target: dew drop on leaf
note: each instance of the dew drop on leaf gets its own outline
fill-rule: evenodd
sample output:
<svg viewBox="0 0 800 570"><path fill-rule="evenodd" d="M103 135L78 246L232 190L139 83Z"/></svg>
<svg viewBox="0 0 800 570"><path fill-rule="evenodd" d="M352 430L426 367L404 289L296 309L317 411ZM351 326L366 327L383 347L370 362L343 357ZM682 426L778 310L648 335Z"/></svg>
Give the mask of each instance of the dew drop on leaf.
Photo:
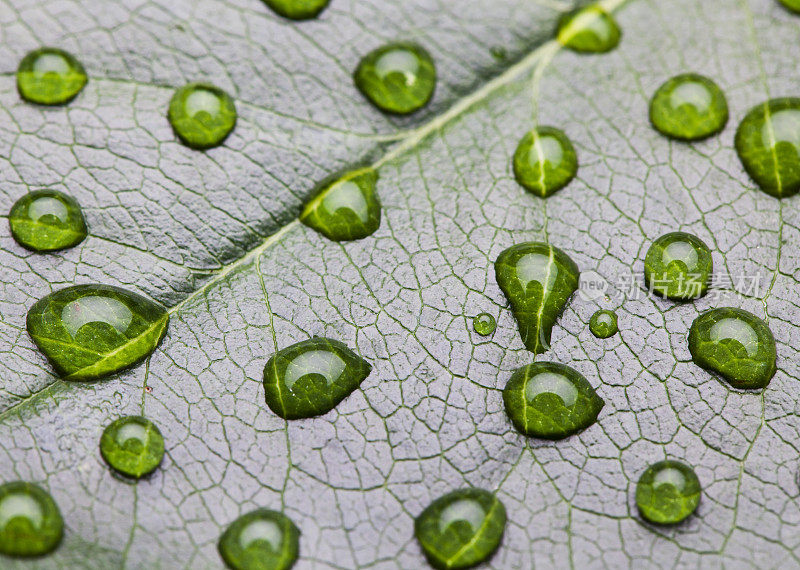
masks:
<svg viewBox="0 0 800 570"><path fill-rule="evenodd" d="M60 544L63 534L63 522L59 509L50 495L40 487L31 483L17 481L0 485L0 554L17 557L38 557L51 552Z"/></svg>
<svg viewBox="0 0 800 570"><path fill-rule="evenodd" d="M648 467L641 476L636 487L636 504L641 515L648 521L658 524L675 524L681 522L693 513L699 504L701 493L700 483L693 469L683 463L672 460L666 460L654 464Z"/></svg>
<svg viewBox="0 0 800 570"><path fill-rule="evenodd" d="M565 14L561 17L558 24L557 37L560 44L574 51L584 53L601 53L610 51L618 45L621 37L621 32L613 17L600 6L593 4Z"/></svg>
<svg viewBox="0 0 800 570"><path fill-rule="evenodd" d="M665 298L684 301L699 298L706 294L713 274L713 264L711 252L707 245L696 236L682 232L673 232L661 236L655 240L646 253L644 264L644 272L645 284L648 289Z"/></svg>
<svg viewBox="0 0 800 570"><path fill-rule="evenodd" d="M294 20L305 20L317 17L328 5L331 0L264 0L265 4L276 13L286 18Z"/></svg>
<svg viewBox="0 0 800 570"><path fill-rule="evenodd" d="M595 337L603 339L609 338L618 332L618 318L616 312L609 310L598 310L591 316L589 326L590 330Z"/></svg>
<svg viewBox="0 0 800 570"><path fill-rule="evenodd" d="M82 211L76 200L58 191L50 190L42 190L29 193L18 200L12 207L9 214L9 223L12 235L21 246L39 252L59 250L75 246L85 239L87 230Z"/></svg>
<svg viewBox="0 0 800 570"><path fill-rule="evenodd" d="M201 83L191 83L177 90L171 99L168 112L168 118L177 136L189 147L200 150L216 147L223 143L235 126L237 119L237 112L232 98L223 90L212 85Z"/></svg>
<svg viewBox="0 0 800 570"><path fill-rule="evenodd" d="M728 105L723 91L709 78L693 73L688 73L671 78L659 87L651 99L649 111L650 121L657 130L668 137L688 141L704 139L722 131L728 120Z"/></svg>
<svg viewBox="0 0 800 570"><path fill-rule="evenodd" d="M127 416L115 420L104 429L100 442L100 451L103 458L109 466L117 472L128 477L138 479L154 471L163 460L165 449L163 436L157 426L149 420L140 416Z"/></svg>
<svg viewBox="0 0 800 570"><path fill-rule="evenodd" d="M483 312L477 315L473 319L473 328L476 333L482 336L490 336L496 329L496 320L491 314Z"/></svg>
<svg viewBox="0 0 800 570"><path fill-rule="evenodd" d="M22 98L29 102L44 105L58 105L67 103L76 97L84 87L88 80L87 74L81 63L70 54L60 49L54 48L41 48L28 53L20 62L17 72L17 87Z"/></svg>
<svg viewBox="0 0 800 570"><path fill-rule="evenodd" d="M568 184L576 175L578 167L577 155L571 142L563 132L551 127L537 127L523 136L518 145L513 158L513 169L517 182L527 190L541 197L548 197Z"/></svg>
<svg viewBox="0 0 800 570"><path fill-rule="evenodd" d="M265 509L258 509L242 516L232 523L221 536L218 543L218 550L226 566L232 570L290 570L298 558L300 531L289 518L282 513Z"/></svg>

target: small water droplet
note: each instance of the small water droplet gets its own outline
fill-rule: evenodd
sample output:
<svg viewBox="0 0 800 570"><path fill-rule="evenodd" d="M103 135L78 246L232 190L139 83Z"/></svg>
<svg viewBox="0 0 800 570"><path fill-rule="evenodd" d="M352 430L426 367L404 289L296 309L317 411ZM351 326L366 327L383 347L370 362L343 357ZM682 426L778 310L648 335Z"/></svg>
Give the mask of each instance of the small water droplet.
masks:
<svg viewBox="0 0 800 570"><path fill-rule="evenodd" d="M37 252L54 251L72 247L84 240L88 232L80 205L72 198L60 192L51 190L41 190L29 193L18 200L12 207L9 214L9 223L12 235L21 246Z"/></svg>
<svg viewBox="0 0 800 570"><path fill-rule="evenodd" d="M168 118L177 136L190 148L202 150L218 146L223 143L235 126L237 119L237 112L232 98L223 90L212 85L201 83L191 83L177 90L170 101Z"/></svg>
<svg viewBox="0 0 800 570"><path fill-rule="evenodd" d="M800 191L800 98L783 98L766 101L750 110L739 125L735 138L735 146L739 157L746 171L764 192L778 198L789 197Z"/></svg>
<svg viewBox="0 0 800 570"><path fill-rule="evenodd" d="M495 263L496 281L510 303L512 312L517 322L523 342L527 349L537 354L549 349L552 329L557 319L564 310L569 299L577 289L579 281L579 269L572 259L564 252L546 243L528 242L513 246L503 251L498 257Z"/></svg>
<svg viewBox="0 0 800 570"><path fill-rule="evenodd" d="M768 326L763 320L744 310L735 308L718 308L707 311L696 318L691 326L688 339L689 349L695 364L709 371L718 373L735 388L744 389L760 389L767 386L776 371L776 346L774 338Z"/></svg>
<svg viewBox="0 0 800 570"><path fill-rule="evenodd" d="M701 492L701 485L693 469L682 463L671 459L653 464L646 469L638 481L636 488L636 504L641 515L648 521L658 524L675 524L684 520L696 510L700 500Z"/></svg>
<svg viewBox="0 0 800 570"><path fill-rule="evenodd" d="M21 61L17 71L17 87L22 98L29 102L44 105L58 105L67 103L74 99L86 85L88 78L84 68L79 61L70 54L60 49L54 48L41 48L28 53Z"/></svg>
<svg viewBox="0 0 800 570"><path fill-rule="evenodd" d="M317 17L328 5L331 0L263 0L268 7L281 16L293 20L305 20Z"/></svg>
<svg viewBox="0 0 800 570"><path fill-rule="evenodd" d="M381 47L371 52L362 59L354 75L356 85L365 97L381 110L396 114L409 114L423 107L432 97L436 83L436 72L434 63L428 52L418 45L406 43L396 43Z"/></svg>
<svg viewBox="0 0 800 570"><path fill-rule="evenodd" d="M590 319L589 327L594 336L598 338L605 339L615 335L618 331L618 319L616 313L610 310L599 310L594 313Z"/></svg>
<svg viewBox="0 0 800 570"><path fill-rule="evenodd" d="M506 412L516 429L524 435L553 440L559 440L579 432L594 424L605 403L597 394L589 382L577 371L566 365L550 362L537 362L521 367L515 371L503 391L503 396Z"/></svg>
<svg viewBox="0 0 800 570"><path fill-rule="evenodd" d="M54 292L34 304L27 314L27 329L34 342L49 360L59 374L67 380L93 380L131 366L153 352L166 332L169 315L163 307L141 296L116 287L104 285L77 285Z"/></svg>
<svg viewBox="0 0 800 570"><path fill-rule="evenodd" d="M324 414L331 410L358 387L373 369L368 362L353 352L344 344L335 340L316 337L292 345L277 352L268 361L264 370L264 382L266 403L276 414L285 419L307 418Z"/></svg>
<svg viewBox="0 0 800 570"><path fill-rule="evenodd" d="M128 416L117 419L106 427L101 437L100 444L101 455L110 467L119 473L128 477L138 479L154 471L160 464L163 459L165 449L163 436L157 426L149 420L140 416Z"/></svg>
<svg viewBox="0 0 800 570"><path fill-rule="evenodd" d="M559 20L557 34L558 41L565 47L577 52L588 53L598 53L607 52L615 48L619 43L621 36L621 32L615 20L601 6L594 4L573 11L563 15Z"/></svg>
<svg viewBox="0 0 800 570"><path fill-rule="evenodd" d="M577 155L570 141L562 131L551 127L537 127L523 136L518 145L513 158L513 169L517 182L527 190L541 197L548 197L568 184L576 175L578 166Z"/></svg>
<svg viewBox="0 0 800 570"><path fill-rule="evenodd" d="M496 320L491 314L483 312L477 315L473 319L473 327L476 333L482 336L490 336L496 329Z"/></svg>
<svg viewBox="0 0 800 570"><path fill-rule="evenodd" d="M469 488L454 491L435 500L415 519L415 535L431 565L440 570L453 570L470 568L489 559L499 547L504 533L507 518L504 506L495 495L483 489Z"/></svg>
<svg viewBox="0 0 800 570"><path fill-rule="evenodd" d="M258 509L242 516L232 523L221 536L218 543L218 550L226 566L232 570L289 570L295 563L298 558L300 531L290 519L282 513L265 509Z"/></svg>
<svg viewBox="0 0 800 570"><path fill-rule="evenodd" d="M646 253L644 264L645 285L655 293L669 299L683 301L699 298L706 294L713 274L713 264L711 252L707 245L694 235L682 232L674 232L663 235L655 240Z"/></svg>
<svg viewBox="0 0 800 570"><path fill-rule="evenodd" d="M800 14L800 0L779 0L779 2L789 10L795 13Z"/></svg>
<svg viewBox="0 0 800 570"><path fill-rule="evenodd" d="M63 521L59 509L49 494L39 486L31 483L17 481L0 485L0 554L18 557L38 557L52 552L60 543L63 535Z"/></svg>
<svg viewBox="0 0 800 570"><path fill-rule="evenodd" d="M718 133L725 127L729 116L727 102L723 91L709 78L693 73L688 73L673 77L660 86L651 99L649 113L650 121L656 129L666 136L681 140L690 141L703 139Z"/></svg>

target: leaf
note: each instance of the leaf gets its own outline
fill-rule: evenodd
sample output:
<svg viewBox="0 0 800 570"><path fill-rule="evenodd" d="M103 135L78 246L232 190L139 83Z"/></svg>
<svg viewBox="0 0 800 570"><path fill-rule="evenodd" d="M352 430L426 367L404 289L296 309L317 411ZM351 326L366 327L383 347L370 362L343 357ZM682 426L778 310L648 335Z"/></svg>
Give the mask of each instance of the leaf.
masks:
<svg viewBox="0 0 800 570"><path fill-rule="evenodd" d="M575 6L551 0L362 2L333 0L318 20L299 23L279 19L258 0L164 0L52 3L0 0L0 160L2 213L30 189L61 189L82 204L91 235L74 249L47 255L29 253L3 232L0 301L0 438L0 479L33 481L51 492L65 519L64 543L37 565L46 568L219 568L218 538L237 517L260 507L284 512L301 531L299 568L423 568L424 557L413 536L413 520L434 499L460 487L494 491L508 512L507 530L490 567L629 565L796 566L798 393L797 325L800 210L796 198L777 199L757 190L734 151L734 130L748 110L772 98L797 96L799 71L794 53L800 21L774 0L722 0L718 2L633 0L612 10L623 34L618 48L604 55L583 55L560 49L551 39L559 16ZM532 362L491 270L498 253L516 243L546 240L570 255L584 274L594 271L609 283L610 301L575 296L554 326L551 349L541 358L570 366L587 378L607 404L595 426L557 443L528 440L512 429L500 393L514 370ZM87 283L119 284L170 307L170 328L163 342L145 363L89 386L58 381L24 330L25 313L37 300L62 287ZM287 422L268 410L262 386L263 369L271 353L315 335L340 340L375 367L359 389L322 417ZM690 362L688 328L701 311L724 306L742 308L766 320L777 339L778 371L762 393L738 392ZM394 39L423 44L436 62L439 82L431 105L408 119L384 116L361 97L350 77L362 55ZM720 281L730 283L689 304L620 293L624 278L642 274L644 254L652 241L671 230L691 232L710 246ZM360 242L334 243L295 220L307 195L329 174L365 164L378 168L381 228ZM690 70L715 80L729 99L730 121L722 134L691 144L667 140L648 124L648 98L668 78ZM178 143L165 115L173 90L192 81L212 82L236 99L238 124L222 146L200 153ZM543 202L514 181L511 159L519 139L537 123L564 130L579 157L577 178ZM692 465L704 490L697 512L675 528L641 524L634 499L636 482L648 465L669 457ZM12 73L26 52L43 45L59 46L79 58L90 78L80 95L66 107L43 108L20 102ZM160 426L168 455L152 476L132 486L114 479L97 451L101 432L109 422L123 415L144 415ZM599 307L615 309L621 332L607 340L594 339L586 324ZM471 317L483 311L497 317L497 331L485 340L471 331Z"/></svg>

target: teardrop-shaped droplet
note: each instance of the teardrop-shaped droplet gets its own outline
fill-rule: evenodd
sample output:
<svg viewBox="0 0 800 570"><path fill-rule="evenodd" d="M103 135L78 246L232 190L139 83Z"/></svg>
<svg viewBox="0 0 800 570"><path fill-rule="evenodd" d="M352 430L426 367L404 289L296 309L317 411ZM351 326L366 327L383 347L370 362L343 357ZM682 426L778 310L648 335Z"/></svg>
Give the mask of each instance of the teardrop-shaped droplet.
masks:
<svg viewBox="0 0 800 570"><path fill-rule="evenodd" d="M117 419L106 427L101 437L100 444L100 453L109 466L122 475L138 479L154 471L160 464L164 456L165 449L163 436L157 426L149 420L140 416L128 416Z"/></svg>
<svg viewBox="0 0 800 570"><path fill-rule="evenodd" d="M491 314L483 312L477 315L473 319L473 328L475 332L481 336L490 336L496 329L496 320Z"/></svg>
<svg viewBox="0 0 800 570"><path fill-rule="evenodd" d="M265 509L258 509L242 516L232 523L221 536L218 543L218 550L226 566L232 570L290 570L298 558L300 531L290 519L282 513Z"/></svg>
<svg viewBox="0 0 800 570"><path fill-rule="evenodd" d="M38 557L52 552L60 543L63 535L63 521L59 509L49 494L40 487L31 483L17 481L0 485L0 554L17 557Z"/></svg>
<svg viewBox="0 0 800 570"><path fill-rule="evenodd" d="M216 147L223 143L235 126L237 119L237 112L232 98L223 90L212 85L201 83L191 83L177 90L170 101L168 118L177 136L189 147L200 150Z"/></svg>
<svg viewBox="0 0 800 570"><path fill-rule="evenodd" d="M560 44L576 52L589 53L598 53L607 52L615 48L619 43L621 36L621 32L613 17L600 6L593 4L565 14L560 18L557 33L557 38Z"/></svg>
<svg viewBox="0 0 800 570"><path fill-rule="evenodd" d="M641 515L648 521L658 524L675 524L684 520L696 510L700 500L701 492L701 486L698 478L692 468L680 462L672 460L667 460L653 464L644 471L636 486L636 504Z"/></svg>
<svg viewBox="0 0 800 570"><path fill-rule="evenodd" d="M706 294L713 275L713 264L711 252L707 245L694 235L682 232L674 232L663 235L655 240L648 250L644 262L644 276L646 286L655 293L668 299L684 301L699 298Z"/></svg>
<svg viewBox="0 0 800 570"><path fill-rule="evenodd" d="M436 69L432 58L424 48L415 44L397 43L381 47L371 52L362 59L354 75L355 83L364 96L380 109L387 112L397 114L409 114L425 106L432 97L436 83Z"/></svg>
<svg viewBox="0 0 800 570"><path fill-rule="evenodd" d="M569 299L578 288L579 278L579 269L572 259L564 252L546 243L534 242L527 242L510 247L501 253L495 263L496 280L500 288L508 299L514 316L518 324L522 339L527 349L537 354L549 349L552 329L557 319L563 311Z"/></svg>
<svg viewBox="0 0 800 570"><path fill-rule="evenodd" d="M104 285L79 285L66 288L50 294L34 304L27 314L27 329L34 342L49 360L59 374L67 380L92 380L119 371L136 363L153 352L166 332L169 315L163 307L148 299L120 288Z"/></svg>
<svg viewBox="0 0 800 570"><path fill-rule="evenodd" d="M651 122L658 131L671 138L688 141L704 139L721 131L725 126L729 116L727 102L723 91L709 78L693 73L689 73L673 77L660 86L651 99L649 113Z"/></svg>
<svg viewBox="0 0 800 570"><path fill-rule="evenodd" d="M779 0L779 2L789 10L795 13L800 14L800 0Z"/></svg>
<svg viewBox="0 0 800 570"><path fill-rule="evenodd" d="M309 418L327 413L356 389L371 372L372 366L341 342L330 339L316 337L292 345L277 352L269 359L264 370L264 382L266 403L276 414L285 419Z"/></svg>
<svg viewBox="0 0 800 570"><path fill-rule="evenodd" d="M381 220L381 205L375 188L378 177L377 172L369 167L347 173L342 176L323 182L304 207L300 217L301 222L334 241L346 241L362 239L372 234L379 228Z"/></svg>
<svg viewBox="0 0 800 570"><path fill-rule="evenodd" d="M17 87L22 98L29 102L44 105L58 105L68 103L77 96L87 83L88 79L86 72L80 62L67 52L56 48L41 48L28 53L21 61L17 71Z"/></svg>
<svg viewBox="0 0 800 570"><path fill-rule="evenodd" d="M328 5L331 0L264 0L266 5L279 15L292 20L305 20L317 17Z"/></svg>
<svg viewBox="0 0 800 570"><path fill-rule="evenodd" d="M589 328L593 335L598 338L605 339L615 335L618 331L618 319L616 313L610 310L599 310L594 313L590 319Z"/></svg>
<svg viewBox="0 0 800 570"><path fill-rule="evenodd" d="M790 197L800 191L800 98L782 98L767 101L749 111L738 127L735 138L735 146L739 157L746 171L764 192L778 198Z"/></svg>
<svg viewBox="0 0 800 570"><path fill-rule="evenodd" d="M9 223L12 235L19 244L28 249L39 252L59 250L75 246L86 238L87 232L85 221L79 204L72 198L60 192L52 190L42 190L29 193L18 200L12 207L9 214Z"/></svg>
<svg viewBox="0 0 800 570"><path fill-rule="evenodd" d="M776 343L769 327L763 320L744 310L736 308L717 308L705 312L696 318L691 326L688 339L689 347L694 363L705 369L719 374L735 388L744 389L760 389L767 386L776 371Z"/></svg>
<svg viewBox="0 0 800 570"><path fill-rule="evenodd" d="M551 127L539 127L527 133L520 141L513 158L513 167L516 181L527 190L541 197L548 197L568 184L576 175L578 166L577 155L570 141L562 131Z"/></svg>
<svg viewBox="0 0 800 570"><path fill-rule="evenodd" d="M594 424L605 403L597 394L589 382L577 371L566 365L550 362L537 362L521 367L515 371L503 391L503 396L506 412L516 429L524 435L553 440L559 440L579 432Z"/></svg>
<svg viewBox="0 0 800 570"><path fill-rule="evenodd" d="M494 494L477 487L454 491L435 500L415 519L415 535L431 565L440 570L455 570L469 568L487 560L499 548L504 532L507 518L504 506Z"/></svg>

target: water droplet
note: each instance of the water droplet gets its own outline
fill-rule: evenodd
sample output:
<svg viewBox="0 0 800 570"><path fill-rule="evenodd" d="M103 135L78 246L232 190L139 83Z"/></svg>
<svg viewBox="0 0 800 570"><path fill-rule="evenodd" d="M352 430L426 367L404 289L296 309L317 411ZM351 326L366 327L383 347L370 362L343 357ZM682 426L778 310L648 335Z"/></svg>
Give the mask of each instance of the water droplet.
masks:
<svg viewBox="0 0 800 570"><path fill-rule="evenodd" d="M216 147L223 143L235 126L237 119L237 112L232 98L223 90L212 85L201 83L191 83L177 90L170 101L168 118L177 136L189 147L200 150Z"/></svg>
<svg viewBox="0 0 800 570"><path fill-rule="evenodd" d="M718 308L707 311L696 318L691 326L688 339L689 349L695 364L709 371L718 373L735 388L744 389L760 389L767 386L776 371L776 346L774 338L768 326L763 320L744 310L735 308Z"/></svg>
<svg viewBox="0 0 800 570"><path fill-rule="evenodd" d="M636 504L641 515L648 521L658 524L675 524L684 520L695 511L700 501L701 489L700 483L692 468L678 461L667 460L653 464L644 471L636 486Z"/></svg>
<svg viewBox="0 0 800 570"><path fill-rule="evenodd" d="M436 72L434 63L428 52L418 45L406 43L396 43L381 47L371 52L362 59L354 75L356 85L365 97L383 111L398 114L409 114L421 108L428 103L434 92L436 81Z"/></svg>
<svg viewBox="0 0 800 570"><path fill-rule="evenodd" d="M671 78L658 88L650 102L649 116L654 127L663 134L669 137L689 141L702 139L718 133L725 127L728 119L728 108L725 96L719 86L710 79L694 73L688 73Z"/></svg>
<svg viewBox="0 0 800 570"><path fill-rule="evenodd" d="M154 471L162 461L165 449L163 436L157 426L149 420L140 416L128 416L117 419L106 427L101 437L100 444L100 453L109 466L122 475L138 479Z"/></svg>
<svg viewBox="0 0 800 570"><path fill-rule="evenodd" d="M0 554L18 557L37 557L51 552L60 544L63 534L63 522L59 509L49 494L40 487L31 483L17 481L0 485Z"/></svg>
<svg viewBox="0 0 800 570"><path fill-rule="evenodd" d="M598 53L607 52L615 48L619 43L621 36L621 32L615 20L600 6L595 4L578 9L563 15L558 22L557 39L564 46L577 52L588 53Z"/></svg>
<svg viewBox="0 0 800 570"><path fill-rule="evenodd" d="M735 138L735 146L739 157L746 171L764 192L778 198L789 197L800 191L800 98L782 98L767 101L749 111L738 127Z"/></svg>
<svg viewBox="0 0 800 570"><path fill-rule="evenodd" d="M17 87L22 98L29 102L44 105L56 105L68 103L78 95L88 81L88 77L81 63L70 54L60 49L54 48L41 48L28 53L21 61L17 71Z"/></svg>
<svg viewBox="0 0 800 570"><path fill-rule="evenodd" d="M324 414L331 410L358 387L371 371L371 365L339 341L316 337L292 345L277 352L269 359L264 370L264 385L267 404L276 414L285 419L307 418Z"/></svg>
<svg viewBox="0 0 800 570"><path fill-rule="evenodd" d="M51 190L41 190L29 193L18 200L12 207L9 214L9 223L12 235L21 246L38 252L59 250L75 246L86 238L87 232L85 221L79 204L72 198L60 192Z"/></svg>
<svg viewBox="0 0 800 570"><path fill-rule="evenodd" d="M800 0L779 0L780 3L792 12L800 14Z"/></svg>
<svg viewBox="0 0 800 570"><path fill-rule="evenodd" d="M288 517L281 513L265 509L258 509L242 516L232 523L221 536L218 543L218 550L227 567L233 570L289 570L295 563L298 558L300 531Z"/></svg>
<svg viewBox="0 0 800 570"><path fill-rule="evenodd" d="M415 535L431 565L440 570L453 570L469 568L489 559L501 544L506 524L506 512L504 506L495 495L485 490L473 488L454 491L436 499L415 519Z"/></svg>
<svg viewBox="0 0 800 570"><path fill-rule="evenodd" d="M506 412L516 429L524 435L553 440L559 440L579 432L594 424L605 403L597 394L589 382L577 371L566 365L550 362L538 362L516 369L503 391L503 396Z"/></svg>
<svg viewBox="0 0 800 570"><path fill-rule="evenodd" d="M603 339L608 338L614 335L618 332L618 319L616 313L610 310L599 310L594 313L590 319L589 328L595 337Z"/></svg>
<svg viewBox="0 0 800 570"><path fill-rule="evenodd" d="M699 298L706 294L713 272L713 263L710 250L704 242L695 236L684 232L674 232L663 235L655 240L646 253L644 264L645 285L655 293L669 299L683 301Z"/></svg>
<svg viewBox="0 0 800 570"><path fill-rule="evenodd" d="M541 197L548 197L568 184L576 175L578 166L577 155L570 141L562 131L551 127L538 127L525 135L520 141L513 157L513 166L515 177L518 183L529 191Z"/></svg>
<svg viewBox="0 0 800 570"><path fill-rule="evenodd" d="M305 20L317 17L328 5L331 0L264 0L266 5L279 15L292 20Z"/></svg>
<svg viewBox="0 0 800 570"><path fill-rule="evenodd" d="M476 333L482 336L490 336L496 329L496 320L491 314L483 312L473 318L473 327Z"/></svg>
<svg viewBox="0 0 800 570"><path fill-rule="evenodd" d="M364 168L324 181L305 205L300 216L301 222L334 241L346 241L362 239L372 234L379 228L381 220L381 205L375 187L378 177L377 172L370 168Z"/></svg>
<svg viewBox="0 0 800 570"><path fill-rule="evenodd" d="M546 243L534 242L527 242L510 247L501 253L495 263L496 278L498 285L510 302L512 312L518 324L523 342L527 349L537 354L549 349L552 329L557 319L563 311L569 299L578 287L579 277L579 269L572 259L564 252Z"/></svg>
<svg viewBox="0 0 800 570"><path fill-rule="evenodd" d="M27 329L34 342L49 360L59 374L67 380L93 380L129 367L153 352L166 332L169 315L163 307L141 296L116 287L101 285L79 285L66 288L50 294L34 304L27 314Z"/></svg>

